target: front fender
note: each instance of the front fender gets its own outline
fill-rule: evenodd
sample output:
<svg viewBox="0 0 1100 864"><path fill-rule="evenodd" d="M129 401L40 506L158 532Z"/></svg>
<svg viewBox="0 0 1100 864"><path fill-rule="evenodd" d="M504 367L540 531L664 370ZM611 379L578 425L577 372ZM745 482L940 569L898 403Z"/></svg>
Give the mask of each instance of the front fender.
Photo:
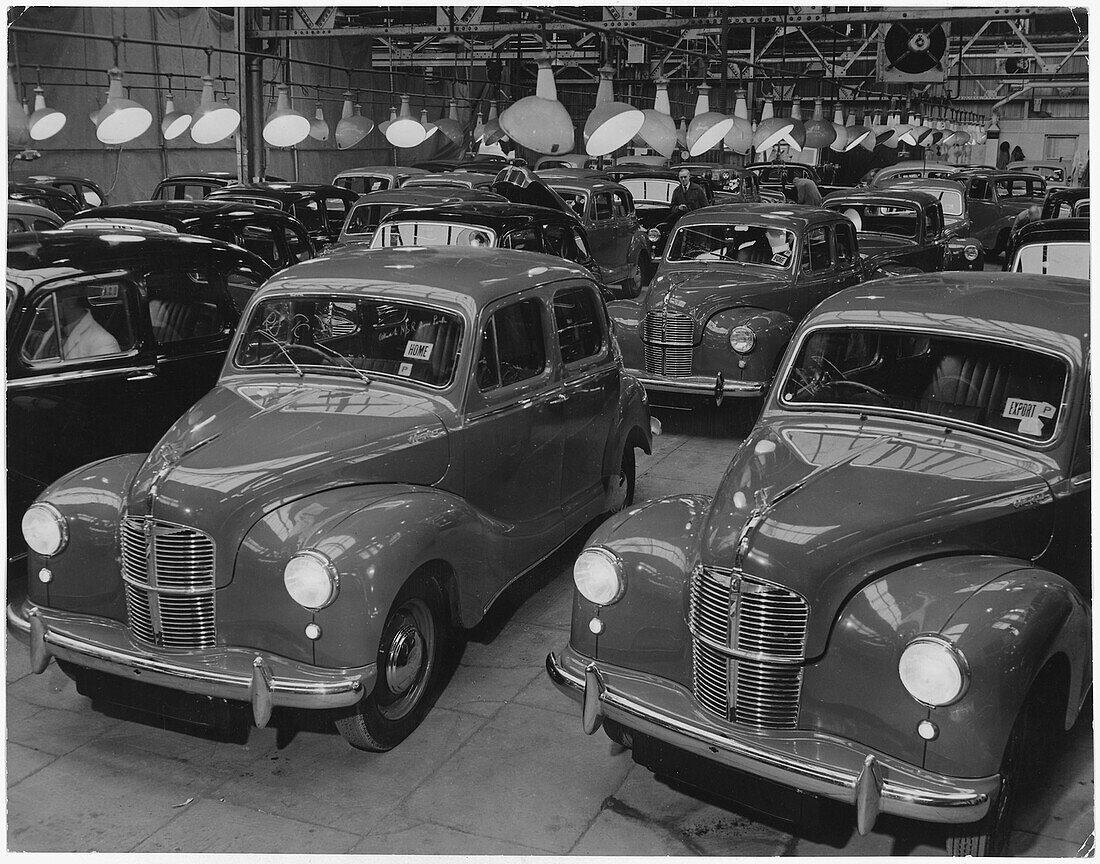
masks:
<svg viewBox="0 0 1100 864"><path fill-rule="evenodd" d="M623 367L634 371L644 369L644 356L641 338L641 326L645 313L642 301L644 293L637 299L620 300L607 303L607 310L613 322L615 335L621 351Z"/></svg>
<svg viewBox="0 0 1100 864"><path fill-rule="evenodd" d="M709 319L704 327L701 345L696 348L693 370L694 374L710 375L722 371L727 381L771 382L780 359L792 336L795 322L783 312L749 307L735 307L718 312ZM730 331L739 326L748 326L756 333L756 344L751 352L741 355L732 349L729 342Z"/></svg>
<svg viewBox="0 0 1100 864"><path fill-rule="evenodd" d="M295 501L264 516L249 532L239 550L232 583L218 593L219 625L234 644L260 646L289 657L331 668L359 666L375 662L383 622L399 589L413 572L429 562L441 562L454 575L453 622L466 627L477 622L501 581L489 573L485 553L485 530L481 520L461 498L434 489L396 484L382 484L333 490ZM340 581L338 597L327 607L315 613L296 604L283 587L282 570L291 556L307 548L324 553L335 565ZM303 631L310 622L320 625L322 637L314 642L306 638Z"/></svg>

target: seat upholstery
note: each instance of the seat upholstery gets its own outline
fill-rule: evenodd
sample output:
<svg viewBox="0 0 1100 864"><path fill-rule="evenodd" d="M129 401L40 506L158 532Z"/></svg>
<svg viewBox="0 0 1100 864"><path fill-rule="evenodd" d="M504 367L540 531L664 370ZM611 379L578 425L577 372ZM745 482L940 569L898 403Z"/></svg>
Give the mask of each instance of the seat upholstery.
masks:
<svg viewBox="0 0 1100 864"><path fill-rule="evenodd" d="M1026 376L1016 374L1014 370L987 357L975 357L946 354L939 359L923 397L932 413L948 413L968 419L985 422L990 422L1001 415L1008 398L1012 397L1030 399L1035 397L1035 388Z"/></svg>
<svg viewBox="0 0 1100 864"><path fill-rule="evenodd" d="M152 299L149 303L150 318L155 339L160 344L182 341L209 335L215 332L217 312L204 304L158 299Z"/></svg>

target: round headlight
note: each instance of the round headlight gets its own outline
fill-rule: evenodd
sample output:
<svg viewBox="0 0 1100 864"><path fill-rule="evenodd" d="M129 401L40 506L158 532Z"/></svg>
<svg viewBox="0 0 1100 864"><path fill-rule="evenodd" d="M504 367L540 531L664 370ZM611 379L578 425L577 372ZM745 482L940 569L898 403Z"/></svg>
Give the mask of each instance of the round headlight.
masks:
<svg viewBox="0 0 1100 864"><path fill-rule="evenodd" d="M582 551L574 565L573 571L575 584L579 592L590 602L603 606L611 605L620 599L625 589L623 566L621 559L611 551L601 547L591 547Z"/></svg>
<svg viewBox="0 0 1100 864"><path fill-rule="evenodd" d="M742 325L732 329L729 336L729 343L731 348L738 353L745 354L752 351L755 345L756 337L755 333L750 327Z"/></svg>
<svg viewBox="0 0 1100 864"><path fill-rule="evenodd" d="M657 228L650 228L647 233L647 237L649 241L655 243L660 241L661 235L661 231Z"/></svg>
<svg viewBox="0 0 1100 864"><path fill-rule="evenodd" d="M975 245L969 244L964 249L964 255L968 261L975 261L979 256L979 250Z"/></svg>
<svg viewBox="0 0 1100 864"><path fill-rule="evenodd" d="M65 548L68 541L68 531L66 521L59 511L51 504L43 502L32 505L24 514L21 525L23 535L28 547L38 554L49 557L55 555Z"/></svg>
<svg viewBox="0 0 1100 864"><path fill-rule="evenodd" d="M920 703L932 707L946 706L956 702L966 691L969 681L969 671L964 657L952 643L943 637L930 635L918 637L909 643L902 653L899 663L899 675L903 684L912 697Z"/></svg>
<svg viewBox="0 0 1100 864"><path fill-rule="evenodd" d="M294 555L284 568L284 584L291 598L297 603L307 609L318 610L328 606L336 598L339 588L339 578L335 567L327 557L321 553L311 550L307 550Z"/></svg>

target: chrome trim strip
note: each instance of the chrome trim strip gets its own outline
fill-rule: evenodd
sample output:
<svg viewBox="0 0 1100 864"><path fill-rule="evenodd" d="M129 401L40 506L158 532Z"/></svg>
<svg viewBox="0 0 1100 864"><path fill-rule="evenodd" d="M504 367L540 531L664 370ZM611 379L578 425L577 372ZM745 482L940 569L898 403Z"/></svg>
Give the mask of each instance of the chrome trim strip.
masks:
<svg viewBox="0 0 1100 864"><path fill-rule="evenodd" d="M689 376L682 378L654 378L639 370L625 370L635 377L646 389L661 392L683 392L709 396L713 396L716 389L715 378L703 376ZM723 385L723 392L728 395L740 396L763 395L767 386L765 382L733 382L726 380Z"/></svg>
<svg viewBox="0 0 1100 864"><path fill-rule="evenodd" d="M105 369L89 370L74 370L9 380L6 385L7 390L19 390L31 387L42 387L62 383L106 377L121 377L141 372L155 372L157 368L156 364L135 367L127 366L117 366ZM113 355L118 358L124 355Z"/></svg>

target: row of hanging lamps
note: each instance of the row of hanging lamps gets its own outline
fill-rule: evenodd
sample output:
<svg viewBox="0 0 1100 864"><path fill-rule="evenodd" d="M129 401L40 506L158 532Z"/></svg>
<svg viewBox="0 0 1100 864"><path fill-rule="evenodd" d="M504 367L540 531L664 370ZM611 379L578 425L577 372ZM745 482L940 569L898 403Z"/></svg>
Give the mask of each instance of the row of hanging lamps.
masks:
<svg viewBox="0 0 1100 864"><path fill-rule="evenodd" d="M538 68L535 95L525 97L504 109L499 118L500 127L508 137L525 147L543 154L572 153L575 136L572 120L564 106L558 99L549 56L541 53L538 58Z"/></svg>
<svg viewBox="0 0 1100 864"><path fill-rule="evenodd" d="M724 139L725 145L738 154L745 155L752 146L753 131L748 112L747 103L747 90L740 89L735 92L735 104L733 122Z"/></svg>
<svg viewBox="0 0 1100 864"><path fill-rule="evenodd" d="M485 124L483 129L482 142L486 145L494 145L509 140L500 124L496 100L490 100L490 105Z"/></svg>
<svg viewBox="0 0 1100 864"><path fill-rule="evenodd" d="M672 118L668 93L668 79L659 76L655 81L656 89L653 108L643 110L643 122L637 134L643 143L666 158L670 158L676 149L677 141L677 131L675 123Z"/></svg>
<svg viewBox="0 0 1100 864"><path fill-rule="evenodd" d="M602 66L598 69L600 80L597 90L595 105L586 122L583 131L586 152L591 156L604 156L626 145L639 133L646 120L643 111L627 103L614 101L613 80L614 69L609 66Z"/></svg>
<svg viewBox="0 0 1100 864"><path fill-rule="evenodd" d="M350 148L361 142L374 127L373 121L362 115L360 106L357 101L353 110L351 90L346 90L343 94L344 99L341 112L341 118L338 122L335 131L337 149L342 150Z"/></svg>
<svg viewBox="0 0 1100 864"><path fill-rule="evenodd" d="M288 84L280 83L276 85L276 107L267 117L263 130L263 138L269 145L277 147L290 147L299 144L309 136L311 125L310 120L293 108Z"/></svg>
<svg viewBox="0 0 1100 864"><path fill-rule="evenodd" d="M710 110L709 96L710 86L704 82L699 86L694 117L687 129L686 142L690 157L696 157L716 147L724 138L735 123L732 117Z"/></svg>

